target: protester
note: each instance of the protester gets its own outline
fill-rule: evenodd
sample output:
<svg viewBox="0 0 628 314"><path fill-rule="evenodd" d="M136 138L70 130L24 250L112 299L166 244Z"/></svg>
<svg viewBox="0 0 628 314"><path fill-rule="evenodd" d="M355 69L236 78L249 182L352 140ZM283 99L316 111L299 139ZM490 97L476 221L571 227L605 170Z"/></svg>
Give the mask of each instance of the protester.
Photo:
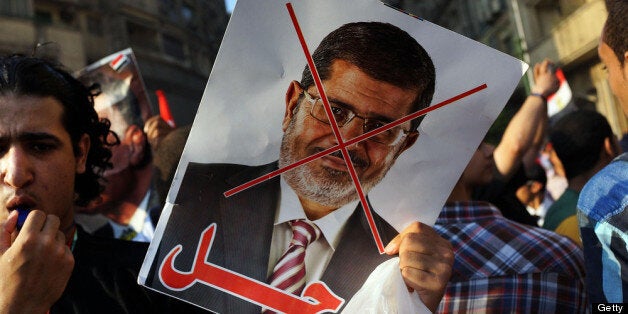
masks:
<svg viewBox="0 0 628 314"><path fill-rule="evenodd" d="M538 164L534 164L525 172L526 182L517 189L516 195L520 202L525 205L527 210L530 215L538 219L537 226L542 226L546 213L548 209L554 201L549 194L546 193L546 186L547 180L545 170Z"/></svg>
<svg viewBox="0 0 628 314"><path fill-rule="evenodd" d="M540 150L547 125L547 97L555 92L559 86L559 82L554 72L554 64L548 59L534 65L534 71L535 84L530 94L517 112L509 122L494 152L495 166L493 180L487 185L480 187L474 191L474 199L487 201L495 204L504 211L502 215L512 220L526 224L536 226L538 220L529 214L516 198L516 188L521 185L516 182L510 182L517 171L522 171L524 156L532 150L536 155Z"/></svg>
<svg viewBox="0 0 628 314"><path fill-rule="evenodd" d="M566 189L568 185L564 169L550 141L548 141L544 146L539 157L540 164L542 165L546 172L547 181L546 188L547 194L554 200L558 199Z"/></svg>
<svg viewBox="0 0 628 314"><path fill-rule="evenodd" d="M186 142L191 129L191 125L188 125L175 128L168 132L159 142L158 146L153 146L154 156L153 164L155 169L154 180L155 178L155 187L160 198L160 204L164 204L166 201L168 192L170 187Z"/></svg>
<svg viewBox="0 0 628 314"><path fill-rule="evenodd" d="M137 276L148 246L144 243L92 237L74 224L74 205L84 206L102 192L102 172L110 168L111 148L118 141L110 135L109 122L98 118L90 92L69 74L58 66L37 58L11 56L0 59L0 205L0 313L188 313L201 312L198 308L146 289L137 284ZM31 210L20 230L18 226L18 210Z"/></svg>
<svg viewBox="0 0 628 314"><path fill-rule="evenodd" d="M609 124L604 116L594 111L588 110L578 110L567 114L558 120L552 128L549 135L550 139L555 151L563 166L568 182L568 188L561 196L548 210L544 221L543 228L554 231L570 238L580 245L582 245L576 214L578 197L582 188L587 181L619 154L620 148Z"/></svg>
<svg viewBox="0 0 628 314"><path fill-rule="evenodd" d="M587 300L584 284L584 264L582 250L567 238L543 229L514 222L503 217L499 209L487 202L472 200L472 193L474 189L489 182L493 174L493 147L483 142L476 151L452 191L434 227L439 234L453 243L455 259L453 273L437 312L442 313L587 313Z"/></svg>
<svg viewBox="0 0 628 314"><path fill-rule="evenodd" d="M146 120L144 124L144 133L146 134L148 141L150 145L154 151L158 149L161 142L167 135L176 128L170 126L167 122L162 119L160 115L155 115Z"/></svg>
<svg viewBox="0 0 628 314"><path fill-rule="evenodd" d="M628 154L624 153L593 177L582 190L578 202L578 219L584 248L587 274L587 287L592 303L602 302L623 303L628 302L628 231L628 213L625 208L628 203ZM624 0L606 0L608 14L598 47L598 53L608 72L608 79L611 90L621 104L624 114L628 116L628 18L628 2Z"/></svg>

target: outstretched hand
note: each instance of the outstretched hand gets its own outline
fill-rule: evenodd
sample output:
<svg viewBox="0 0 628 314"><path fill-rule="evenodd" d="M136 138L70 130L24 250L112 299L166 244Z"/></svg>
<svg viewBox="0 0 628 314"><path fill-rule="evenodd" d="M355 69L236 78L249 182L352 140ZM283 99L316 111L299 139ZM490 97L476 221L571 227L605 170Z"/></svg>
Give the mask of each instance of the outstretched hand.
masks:
<svg viewBox="0 0 628 314"><path fill-rule="evenodd" d="M454 260L454 255L452 245L438 234L434 229L420 222L414 222L403 231L387 245L385 252L390 255L399 254L400 260L400 269L404 280L410 291L416 291L422 301L431 311L435 312L443 296L448 282L451 276Z"/></svg>
<svg viewBox="0 0 628 314"><path fill-rule="evenodd" d="M70 277L74 264L74 257L65 242L65 236L59 229L60 222L58 217L36 210L32 210L18 234L16 230L18 212L14 210L9 215L6 221L0 223L0 279L0 313L45 313L61 296Z"/></svg>

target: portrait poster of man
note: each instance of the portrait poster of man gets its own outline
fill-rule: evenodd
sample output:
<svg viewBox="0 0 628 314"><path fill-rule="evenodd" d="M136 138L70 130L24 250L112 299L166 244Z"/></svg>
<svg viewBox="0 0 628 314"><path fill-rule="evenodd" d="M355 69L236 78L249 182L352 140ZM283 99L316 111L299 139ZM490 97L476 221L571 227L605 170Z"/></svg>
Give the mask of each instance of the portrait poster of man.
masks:
<svg viewBox="0 0 628 314"><path fill-rule="evenodd" d="M340 310L352 297L375 268L390 257L380 249L414 220L432 225L457 179L485 134L502 109L528 66L520 61L427 21L399 12L375 0L325 0L271 1L239 0L232 15L153 239L138 279L140 284L219 313L259 313L265 307L280 312L314 313ZM293 293L269 287L282 261L282 253L292 237L291 220L311 220L316 227L303 226L314 239L305 256L305 291ZM431 110L422 121L416 114ZM315 64L317 71L310 71L308 64Z"/></svg>
<svg viewBox="0 0 628 314"><path fill-rule="evenodd" d="M136 145L134 154L143 156L136 162L131 162L132 157L126 150L133 136L141 132L145 121L152 116L153 112L135 56L130 47L107 56L74 73L74 76L86 86L99 85L94 91L98 93L94 98L94 106L100 118L107 118L111 123L111 130L115 132L123 145L117 145L112 148L112 158L113 168L105 171L104 176L108 183L106 190L101 193L101 197L85 207L77 208L76 220L88 233L93 233L108 225L109 220L105 215L117 201L123 198L125 194L133 190L137 182L128 179L124 170L130 167L139 167L150 162L151 155L147 153L148 146ZM142 224L144 219L136 219L135 224Z"/></svg>

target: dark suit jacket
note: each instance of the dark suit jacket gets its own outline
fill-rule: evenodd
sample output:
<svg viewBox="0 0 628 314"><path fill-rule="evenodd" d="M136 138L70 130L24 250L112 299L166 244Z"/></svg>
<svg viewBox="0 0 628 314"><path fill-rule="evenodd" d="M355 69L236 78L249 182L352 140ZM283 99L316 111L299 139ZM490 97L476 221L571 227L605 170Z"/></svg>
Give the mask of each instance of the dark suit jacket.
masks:
<svg viewBox="0 0 628 314"><path fill-rule="evenodd" d="M149 199L146 210L151 220L153 227L155 227L159 219L163 205L160 200L161 198L158 194L155 188L151 187L150 192ZM114 238L114 232L113 228L110 223L106 223L101 227L91 233L95 236L101 237L105 237Z"/></svg>
<svg viewBox="0 0 628 314"><path fill-rule="evenodd" d="M168 252L179 243L184 248L175 261L175 267L182 271L190 271L201 232L213 222L217 222L217 230L208 260L212 263L263 282L266 278L275 212L277 208L280 188L279 176L227 198L221 193L277 169L277 163L256 167L228 164L202 164L190 163L186 171L154 263L146 284L158 289L222 313L260 313L260 307L234 297L226 298L223 292L198 283L181 292L171 291L162 286L155 272ZM361 206L358 206L347 222L338 245L321 279L336 294L348 301L362 285L374 268L390 257L379 254ZM373 212L383 243L388 243L398 232Z"/></svg>

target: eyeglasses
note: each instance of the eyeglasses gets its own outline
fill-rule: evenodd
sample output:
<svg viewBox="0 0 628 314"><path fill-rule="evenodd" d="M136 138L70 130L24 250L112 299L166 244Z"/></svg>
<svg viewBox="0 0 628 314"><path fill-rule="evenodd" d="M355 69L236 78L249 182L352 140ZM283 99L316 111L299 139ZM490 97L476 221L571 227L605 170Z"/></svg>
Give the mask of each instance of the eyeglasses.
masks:
<svg viewBox="0 0 628 314"><path fill-rule="evenodd" d="M356 117L363 120L362 129L363 134L385 126L388 122L383 121L376 119L366 118L358 115L351 110L331 102L330 103L331 110L338 127L342 127L350 122ZM398 144L412 131L407 131L398 126L397 126L382 132L380 132L368 138L368 140L385 145L393 146ZM303 94L305 98L311 105L310 115L317 120L321 122L329 125L331 124L326 113L323 102L320 97L313 97L304 90Z"/></svg>

